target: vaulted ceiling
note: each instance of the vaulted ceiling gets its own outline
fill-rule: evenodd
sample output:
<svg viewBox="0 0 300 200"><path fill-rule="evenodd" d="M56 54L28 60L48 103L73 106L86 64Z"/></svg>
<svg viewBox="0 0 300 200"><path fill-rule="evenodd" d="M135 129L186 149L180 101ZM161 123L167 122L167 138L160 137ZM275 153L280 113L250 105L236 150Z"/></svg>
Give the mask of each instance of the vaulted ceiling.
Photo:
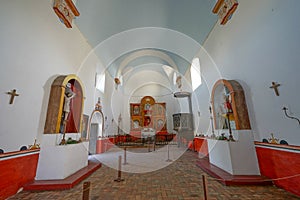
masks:
<svg viewBox="0 0 300 200"><path fill-rule="evenodd" d="M76 4L81 15L75 19L75 22L82 33L87 39L91 46L96 49L101 60L106 60L105 64L112 77L118 77L126 73L127 79L134 76L141 71L134 68L139 68L143 70L153 70L158 71L165 76L166 80L170 80L170 74L166 73L166 65L183 74L190 65L191 57L184 55L189 46L185 47L187 43L195 43L201 46L210 32L217 20L217 16L211 13L216 0L113 0L77 0ZM193 50L191 56L196 55ZM161 66L161 70L158 70L157 66ZM105 47L105 52L100 49ZM123 49L117 53L118 49ZM107 42L113 40L115 42Z"/></svg>
<svg viewBox="0 0 300 200"><path fill-rule="evenodd" d="M76 18L76 23L91 45L94 47L104 40L115 34L131 29L143 27L162 27L178 31L191 37L201 44L202 44L217 20L217 16L211 12L216 1L214 0L77 0L76 4L80 12L80 17Z"/></svg>

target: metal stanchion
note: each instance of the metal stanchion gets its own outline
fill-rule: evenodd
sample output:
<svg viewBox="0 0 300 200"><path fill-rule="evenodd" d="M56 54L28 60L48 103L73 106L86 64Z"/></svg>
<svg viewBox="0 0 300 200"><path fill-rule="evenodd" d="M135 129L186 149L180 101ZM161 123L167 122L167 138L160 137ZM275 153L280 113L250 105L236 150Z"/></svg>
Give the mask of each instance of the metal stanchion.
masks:
<svg viewBox="0 0 300 200"><path fill-rule="evenodd" d="M90 182L84 182L83 185L83 187L82 200L89 200L90 186Z"/></svg>
<svg viewBox="0 0 300 200"><path fill-rule="evenodd" d="M125 146L124 151L124 161L123 165L129 164L127 162L127 155L126 151L127 153L127 148Z"/></svg>
<svg viewBox="0 0 300 200"><path fill-rule="evenodd" d="M147 140L148 140L147 144L148 142L148 152L151 152L150 147L150 140L148 136Z"/></svg>
<svg viewBox="0 0 300 200"><path fill-rule="evenodd" d="M167 144L167 158L166 162L172 162L172 161L169 157L169 144Z"/></svg>
<svg viewBox="0 0 300 200"><path fill-rule="evenodd" d="M118 162L119 160L118 165L119 163L118 168L118 175L117 179L116 179L113 181L120 182L125 180L121 178L121 162L122 158L123 157L119 156L119 158Z"/></svg>
<svg viewBox="0 0 300 200"><path fill-rule="evenodd" d="M156 139L154 135L153 149L153 151L155 151L156 145Z"/></svg>
<svg viewBox="0 0 300 200"><path fill-rule="evenodd" d="M105 141L105 148L104 152L108 151L107 150L107 141Z"/></svg>
<svg viewBox="0 0 300 200"><path fill-rule="evenodd" d="M203 184L204 196L204 200L207 200L207 180L205 175L202 175Z"/></svg>

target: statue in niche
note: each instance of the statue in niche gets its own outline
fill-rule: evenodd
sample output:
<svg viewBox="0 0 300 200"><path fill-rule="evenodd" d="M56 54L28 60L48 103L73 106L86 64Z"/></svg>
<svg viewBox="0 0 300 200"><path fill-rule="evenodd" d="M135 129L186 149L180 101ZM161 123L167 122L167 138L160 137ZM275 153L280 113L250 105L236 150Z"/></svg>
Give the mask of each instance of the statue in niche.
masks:
<svg viewBox="0 0 300 200"><path fill-rule="evenodd" d="M180 89L181 91L182 85L182 77L181 76L177 76L176 80L176 84L179 90Z"/></svg>
<svg viewBox="0 0 300 200"><path fill-rule="evenodd" d="M144 122L144 126L147 127L149 126L151 122L151 118L149 117L147 117Z"/></svg>
<svg viewBox="0 0 300 200"><path fill-rule="evenodd" d="M225 111L223 106L220 105L218 110L219 110L217 114L218 119L219 117L218 123L219 121L219 129L228 129L228 125L227 124Z"/></svg>
<svg viewBox="0 0 300 200"><path fill-rule="evenodd" d="M223 93L222 96L221 101L218 107L217 117L218 119L218 128L221 129L228 129L228 123L227 114L228 114L233 112L232 107L231 100L231 96L229 94Z"/></svg>
<svg viewBox="0 0 300 200"><path fill-rule="evenodd" d="M231 113L233 112L231 102L231 96L230 94L226 95L228 94L223 94L223 98L224 102L223 102L226 113Z"/></svg>
<svg viewBox="0 0 300 200"><path fill-rule="evenodd" d="M151 103L150 105L149 100L147 100L146 104L144 106L145 115L148 116L152 115L151 114Z"/></svg>
<svg viewBox="0 0 300 200"><path fill-rule="evenodd" d="M144 110L150 110L151 105L149 104L151 103L147 102L144 107Z"/></svg>
<svg viewBox="0 0 300 200"><path fill-rule="evenodd" d="M70 108L71 110L70 105L71 99L75 97L76 94L72 91L71 87L71 83L67 83L65 91L64 105L63 109L64 113L64 121L67 121L69 113L70 113Z"/></svg>

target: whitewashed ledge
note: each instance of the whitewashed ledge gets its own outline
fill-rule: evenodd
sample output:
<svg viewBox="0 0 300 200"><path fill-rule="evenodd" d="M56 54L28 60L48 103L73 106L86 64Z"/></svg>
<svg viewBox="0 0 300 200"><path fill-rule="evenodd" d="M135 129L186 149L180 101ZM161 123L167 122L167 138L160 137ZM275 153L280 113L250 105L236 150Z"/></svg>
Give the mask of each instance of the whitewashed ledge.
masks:
<svg viewBox="0 0 300 200"><path fill-rule="evenodd" d="M223 140L207 139L208 144L209 156L210 163L216 166L233 175L260 175L260 173L255 148L252 131L250 130L237 130L233 131L235 142Z"/></svg>
<svg viewBox="0 0 300 200"><path fill-rule="evenodd" d="M79 170L88 165L88 148L89 142L86 141L75 144L57 145L60 140L61 134L45 134L42 141L39 160L37 169L36 180L48 180L63 179L74 173ZM66 134L66 140L72 135ZM77 134L75 134L75 137L71 137L76 140Z"/></svg>

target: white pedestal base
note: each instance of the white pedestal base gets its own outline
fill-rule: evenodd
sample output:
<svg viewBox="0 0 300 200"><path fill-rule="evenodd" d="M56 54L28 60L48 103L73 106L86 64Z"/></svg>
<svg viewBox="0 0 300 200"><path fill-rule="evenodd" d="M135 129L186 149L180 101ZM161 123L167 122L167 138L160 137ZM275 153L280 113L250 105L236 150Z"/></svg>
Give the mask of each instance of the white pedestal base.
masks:
<svg viewBox="0 0 300 200"><path fill-rule="evenodd" d="M209 156L210 163L216 166L233 175L260 175L260 173L254 144L253 137L251 130L237 130L239 131L234 131L233 136L236 141L232 142L219 140L207 139L208 144Z"/></svg>
<svg viewBox="0 0 300 200"><path fill-rule="evenodd" d="M43 138L45 140L46 138L45 146L41 145L40 155L37 169L36 180L48 180L63 179L69 176L79 170L88 165L88 148L89 142L82 142L77 144L59 145L49 145L49 140L52 140L52 136L48 135Z"/></svg>

